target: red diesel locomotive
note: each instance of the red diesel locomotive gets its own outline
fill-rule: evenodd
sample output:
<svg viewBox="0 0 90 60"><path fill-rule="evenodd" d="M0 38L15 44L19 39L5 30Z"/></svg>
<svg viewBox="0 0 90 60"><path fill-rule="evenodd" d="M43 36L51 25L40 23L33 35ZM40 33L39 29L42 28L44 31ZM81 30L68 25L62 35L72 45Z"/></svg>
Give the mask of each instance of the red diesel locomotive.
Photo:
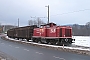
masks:
<svg viewBox="0 0 90 60"><path fill-rule="evenodd" d="M72 41L75 39L72 39L72 28L68 26L56 26L56 24L54 23L48 23L50 24L43 25L42 24L40 28L34 28L34 32L32 38L32 39L34 42L38 42L50 44L54 44L63 45L61 44L67 45L73 43Z"/></svg>
<svg viewBox="0 0 90 60"><path fill-rule="evenodd" d="M7 33L8 37L12 38L23 39L27 39L28 42L30 40L31 38L33 42L42 43L53 44L64 45L62 44L67 45L73 43L72 41L75 39L72 39L72 28L68 26L56 26L56 24L54 23L48 23L50 24L41 25L40 28L35 26L36 25L31 26L23 27L14 28L7 31Z"/></svg>

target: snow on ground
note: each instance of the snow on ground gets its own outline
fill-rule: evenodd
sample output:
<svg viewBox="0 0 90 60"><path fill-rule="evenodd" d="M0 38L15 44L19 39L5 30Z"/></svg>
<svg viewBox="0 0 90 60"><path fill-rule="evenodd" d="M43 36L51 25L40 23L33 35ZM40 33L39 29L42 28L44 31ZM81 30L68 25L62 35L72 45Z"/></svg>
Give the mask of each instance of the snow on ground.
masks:
<svg viewBox="0 0 90 60"><path fill-rule="evenodd" d="M74 40L75 38L75 43L73 44L80 46L90 47L90 36L73 36Z"/></svg>

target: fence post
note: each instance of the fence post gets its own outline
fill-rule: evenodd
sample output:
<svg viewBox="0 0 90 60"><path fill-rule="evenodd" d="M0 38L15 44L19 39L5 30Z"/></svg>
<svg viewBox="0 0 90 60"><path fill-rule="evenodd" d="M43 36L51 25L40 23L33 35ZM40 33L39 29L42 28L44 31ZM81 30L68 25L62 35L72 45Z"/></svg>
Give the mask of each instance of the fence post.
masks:
<svg viewBox="0 0 90 60"><path fill-rule="evenodd" d="M63 45L63 50L64 48L64 43Z"/></svg>

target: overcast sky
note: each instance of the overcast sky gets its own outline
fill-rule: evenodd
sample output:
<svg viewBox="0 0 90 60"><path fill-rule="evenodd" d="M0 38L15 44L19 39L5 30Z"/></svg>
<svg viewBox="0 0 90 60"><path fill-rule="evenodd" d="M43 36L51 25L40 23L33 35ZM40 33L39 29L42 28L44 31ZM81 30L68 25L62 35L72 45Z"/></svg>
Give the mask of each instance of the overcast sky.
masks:
<svg viewBox="0 0 90 60"><path fill-rule="evenodd" d="M34 16L39 17L47 17L47 7L44 7L48 5L49 5L50 9L50 22L55 22L55 23L60 25L73 24L84 24L89 21L90 21L90 9L89 11L90 7L90 0L0 0L0 23L2 24L6 24L17 25L17 21L19 17L20 22L20 26L23 26L28 25L28 20L35 19L30 17L32 16L33 18ZM47 18L40 18L45 22L47 22ZM77 12L78 11L80 12Z"/></svg>

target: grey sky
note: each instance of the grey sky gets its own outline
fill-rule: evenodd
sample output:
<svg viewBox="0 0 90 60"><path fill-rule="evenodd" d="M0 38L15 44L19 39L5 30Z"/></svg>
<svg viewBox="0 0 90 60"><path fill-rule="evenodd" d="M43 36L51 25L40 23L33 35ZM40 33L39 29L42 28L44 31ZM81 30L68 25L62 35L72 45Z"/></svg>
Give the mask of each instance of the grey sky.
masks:
<svg viewBox="0 0 90 60"><path fill-rule="evenodd" d="M84 24L89 21L90 21L90 10L81 11L78 10L90 9L90 0L0 0L0 23L4 24L8 24L17 25L17 20L19 17L20 21L20 26L28 25L28 20L33 19L29 17L31 16L42 17L47 17L47 8L44 6L49 5L50 7L50 22L54 22L60 25L71 24L75 24L73 23L80 24ZM47 19L46 18L42 18L43 21L47 22ZM70 13L67 12L72 12L74 11L79 11L79 12ZM64 13L68 13L69 14L62 14Z"/></svg>

